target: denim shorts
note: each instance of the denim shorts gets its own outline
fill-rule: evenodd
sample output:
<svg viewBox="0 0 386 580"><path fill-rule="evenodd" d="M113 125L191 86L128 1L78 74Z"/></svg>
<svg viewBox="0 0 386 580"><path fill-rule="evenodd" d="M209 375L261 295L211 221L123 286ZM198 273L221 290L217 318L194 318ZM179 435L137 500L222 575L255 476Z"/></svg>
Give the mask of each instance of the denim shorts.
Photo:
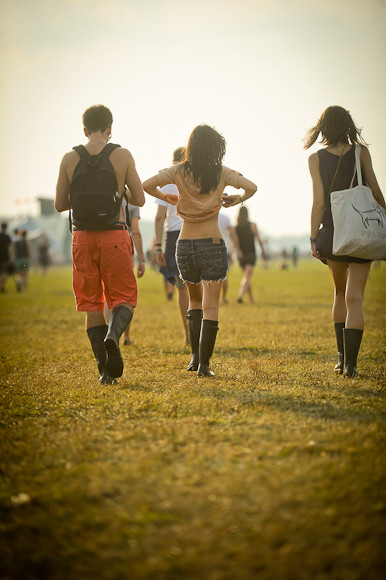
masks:
<svg viewBox="0 0 386 580"><path fill-rule="evenodd" d="M176 260L181 279L188 283L197 284L203 281L216 281L225 280L228 270L228 258L227 249L224 240L220 238L206 238L204 239L178 239L176 247Z"/></svg>

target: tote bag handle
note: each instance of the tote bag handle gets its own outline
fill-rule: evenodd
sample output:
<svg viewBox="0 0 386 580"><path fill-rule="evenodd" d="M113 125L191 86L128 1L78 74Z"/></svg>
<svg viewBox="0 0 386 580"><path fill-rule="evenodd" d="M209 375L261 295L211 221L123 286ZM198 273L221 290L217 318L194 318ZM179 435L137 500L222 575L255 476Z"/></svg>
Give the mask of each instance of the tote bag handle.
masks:
<svg viewBox="0 0 386 580"><path fill-rule="evenodd" d="M327 195L325 207L327 206L327 203L331 193L332 188L336 178L337 174L341 161L346 145L345 145L342 150L341 155L340 153L339 159L330 187ZM355 175L355 171L354 173L353 180L354 180Z"/></svg>
<svg viewBox="0 0 386 580"><path fill-rule="evenodd" d="M360 160L361 148L359 144L355 144L355 161L356 161L355 165L354 172L350 185L350 190L353 186L353 184L355 177L356 173L358 176L358 184L359 186L363 185L362 180L362 176Z"/></svg>

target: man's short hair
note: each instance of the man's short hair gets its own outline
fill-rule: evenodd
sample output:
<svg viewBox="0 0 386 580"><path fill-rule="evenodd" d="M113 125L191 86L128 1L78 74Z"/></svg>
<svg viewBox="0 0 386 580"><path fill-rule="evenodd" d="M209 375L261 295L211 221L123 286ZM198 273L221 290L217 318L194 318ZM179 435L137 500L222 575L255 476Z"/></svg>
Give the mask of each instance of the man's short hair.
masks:
<svg viewBox="0 0 386 580"><path fill-rule="evenodd" d="M106 107L102 105L95 105L88 108L83 114L83 124L89 134L100 131L102 133L112 126L113 118L111 111Z"/></svg>
<svg viewBox="0 0 386 580"><path fill-rule="evenodd" d="M176 163L180 162L182 159L184 154L185 148L183 147L178 147L173 153L173 162Z"/></svg>
<svg viewBox="0 0 386 580"><path fill-rule="evenodd" d="M1 225L1 230L6 230L8 225L6 222L2 222Z"/></svg>

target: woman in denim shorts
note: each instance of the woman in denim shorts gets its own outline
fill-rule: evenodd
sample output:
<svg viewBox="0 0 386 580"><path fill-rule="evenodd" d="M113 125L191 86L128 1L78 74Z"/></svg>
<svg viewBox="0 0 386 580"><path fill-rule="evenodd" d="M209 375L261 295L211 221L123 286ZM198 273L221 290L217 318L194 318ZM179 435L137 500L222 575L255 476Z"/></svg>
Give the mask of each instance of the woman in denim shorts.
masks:
<svg viewBox="0 0 386 580"><path fill-rule="evenodd" d="M190 339L192 355L188 370L197 372L197 376L215 376L208 365L214 349L218 328L219 303L222 284L226 277L228 269L227 251L218 222L218 213L221 207L230 207L242 203L256 192L257 186L237 172L222 165L226 147L225 139L213 128L207 125L199 125L192 131L181 162L161 171L143 183L144 190L149 194L160 199L165 199L165 195L159 188L172 183L177 186L179 195L174 196L178 214L184 219L176 250L176 258L180 276L185 283L189 294L189 307L188 314ZM224 188L229 185L244 190L241 195L223 196ZM167 201L172 202L170 193Z"/></svg>

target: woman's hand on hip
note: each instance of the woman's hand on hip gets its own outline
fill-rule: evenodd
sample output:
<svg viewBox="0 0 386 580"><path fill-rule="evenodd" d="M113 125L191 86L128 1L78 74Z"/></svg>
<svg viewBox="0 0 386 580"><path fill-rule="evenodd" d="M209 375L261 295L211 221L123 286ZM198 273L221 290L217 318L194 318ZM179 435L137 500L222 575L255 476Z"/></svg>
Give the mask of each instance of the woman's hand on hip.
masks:
<svg viewBox="0 0 386 580"><path fill-rule="evenodd" d="M221 197L222 207L229 207L234 206L240 204L240 195L236 194L237 195L231 195L223 194L222 199Z"/></svg>

